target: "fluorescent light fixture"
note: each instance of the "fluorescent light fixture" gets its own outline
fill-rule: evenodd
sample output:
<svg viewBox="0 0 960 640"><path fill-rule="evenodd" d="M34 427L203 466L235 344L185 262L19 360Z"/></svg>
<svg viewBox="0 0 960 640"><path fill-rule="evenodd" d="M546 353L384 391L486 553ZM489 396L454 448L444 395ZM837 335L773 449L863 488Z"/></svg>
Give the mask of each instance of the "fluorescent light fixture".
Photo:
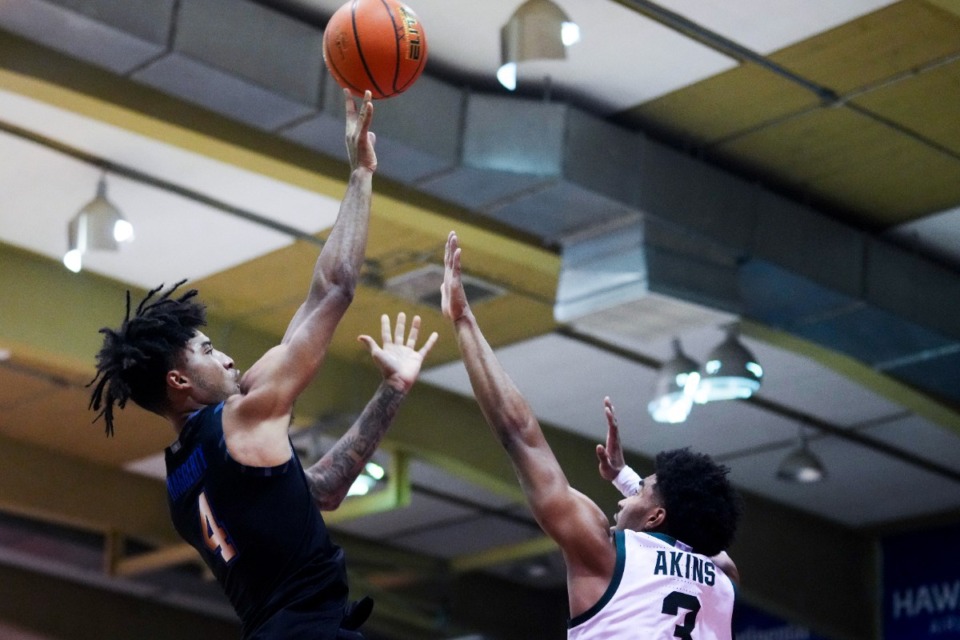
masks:
<svg viewBox="0 0 960 640"><path fill-rule="evenodd" d="M658 422L674 424L684 422L691 411L700 380L698 364L683 353L679 340L673 339L674 356L661 367L658 375L653 398L648 404L648 411L653 419Z"/></svg>
<svg viewBox="0 0 960 640"><path fill-rule="evenodd" d="M700 404L713 401L748 398L759 389L763 375L763 370L752 353L739 341L738 330L734 327L730 327L724 341L711 352L704 366L703 375L696 393L695 401Z"/></svg>
<svg viewBox="0 0 960 640"><path fill-rule="evenodd" d="M508 90L515 90L517 78L517 64L528 60L543 59L564 59L566 55L566 47L580 41L580 30L577 24L572 21L560 7L550 0L528 0L519 6L501 30L501 66L497 72L497 79Z"/></svg>

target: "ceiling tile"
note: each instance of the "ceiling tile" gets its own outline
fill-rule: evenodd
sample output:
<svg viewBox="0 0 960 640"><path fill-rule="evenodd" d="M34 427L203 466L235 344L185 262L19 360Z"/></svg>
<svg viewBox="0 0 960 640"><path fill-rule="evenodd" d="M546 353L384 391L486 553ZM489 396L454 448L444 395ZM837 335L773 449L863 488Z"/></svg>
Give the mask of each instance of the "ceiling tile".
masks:
<svg viewBox="0 0 960 640"><path fill-rule="evenodd" d="M960 509L960 483L919 469L894 458L830 436L810 441L810 449L823 463L829 475L824 482L812 484L797 484L776 480L775 473L780 463L795 445L742 457L729 461L732 480L743 489L852 527L867 526L934 513Z"/></svg>
<svg viewBox="0 0 960 640"><path fill-rule="evenodd" d="M960 48L960 17L951 15L925 2L913 1L900 1L880 10L798 43L771 55L771 59L806 78L829 88L841 95L908 72L927 63L955 54Z"/></svg>
<svg viewBox="0 0 960 640"><path fill-rule="evenodd" d="M949 469L960 470L960 426L953 431L948 427L936 425L918 416L911 415L901 419L868 426L862 432L869 437L875 438L901 449L932 461Z"/></svg>

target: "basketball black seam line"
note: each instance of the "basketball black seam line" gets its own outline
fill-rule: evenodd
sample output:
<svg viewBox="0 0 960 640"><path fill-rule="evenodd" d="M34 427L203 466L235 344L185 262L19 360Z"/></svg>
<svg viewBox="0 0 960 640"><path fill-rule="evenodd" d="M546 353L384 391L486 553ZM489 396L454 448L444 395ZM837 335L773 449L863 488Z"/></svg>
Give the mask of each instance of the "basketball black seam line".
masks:
<svg viewBox="0 0 960 640"><path fill-rule="evenodd" d="M406 30L403 24L399 25L399 32L396 17L391 8L385 0L380 0L390 18L393 29L395 49L395 61L393 79L391 84L394 94L399 93L397 87L401 62L401 44L402 36L398 36L398 33L403 33Z"/></svg>
<svg viewBox="0 0 960 640"><path fill-rule="evenodd" d="M362 49L361 43L356 21L356 7L358 0L354 0L351 10L351 18L353 29L353 33L359 56L367 76L373 86L380 95L384 97L389 97L380 88L376 80L371 73Z"/></svg>

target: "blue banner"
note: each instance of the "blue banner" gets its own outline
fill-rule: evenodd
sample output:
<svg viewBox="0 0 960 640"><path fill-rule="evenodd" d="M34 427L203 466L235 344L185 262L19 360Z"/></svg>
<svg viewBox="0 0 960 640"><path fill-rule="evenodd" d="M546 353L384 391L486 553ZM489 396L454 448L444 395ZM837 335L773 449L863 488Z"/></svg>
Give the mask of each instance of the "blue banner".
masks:
<svg viewBox="0 0 960 640"><path fill-rule="evenodd" d="M953 526L889 537L883 540L883 608L884 640L960 640L960 526Z"/></svg>

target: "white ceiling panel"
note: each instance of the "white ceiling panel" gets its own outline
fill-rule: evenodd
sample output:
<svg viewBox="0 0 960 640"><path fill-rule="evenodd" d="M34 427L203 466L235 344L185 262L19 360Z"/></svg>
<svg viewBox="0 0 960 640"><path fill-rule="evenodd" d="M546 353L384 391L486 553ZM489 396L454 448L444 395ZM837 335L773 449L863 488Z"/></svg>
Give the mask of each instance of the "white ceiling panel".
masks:
<svg viewBox="0 0 960 640"><path fill-rule="evenodd" d="M518 67L518 85L542 86L547 76L553 86L572 93L575 99L602 115L614 113L671 92L736 66L735 61L641 15L624 3L601 0L555 0L558 5L581 27L581 41L569 48L566 60L528 61ZM829 0L792 0L774 3L752 0L731 3L720 0L668 0L657 3L745 46L766 54L892 3L893 0L851 0L840 3ZM430 64L437 69L455 68L461 73L492 80L501 63L499 38L469 38L469 54L465 53L464 29L474 33L498 33L522 1L518 0L491 0L481 3L462 3L452 12L446 0L413 0L408 3L420 17L430 48ZM342 4L342 0L288 0L284 3L329 16Z"/></svg>
<svg viewBox="0 0 960 640"><path fill-rule="evenodd" d="M497 355L505 369L529 402L540 420L601 442L607 432L602 399L609 394L615 406L625 448L650 456L663 449L672 449L695 444L697 449L712 454L726 454L789 439L797 433L797 424L746 403L734 402L695 406L687 422L679 425L657 424L649 416L645 408L653 389L655 372L638 364L564 336L550 334L498 350ZM425 381L469 397L473 396L463 363L458 361L426 371L422 376ZM585 458L592 459L593 451L584 451ZM588 397L596 401L584 402Z"/></svg>
<svg viewBox="0 0 960 640"><path fill-rule="evenodd" d="M779 404L839 426L851 426L903 414L903 407L873 392L852 380L807 357L746 336L741 336L741 341L754 355L763 368L764 376L759 395L775 401ZM735 317L718 313L697 312L691 304L689 313L667 313L665 318L673 322L674 328L670 332L668 324L660 331L650 332L644 337L600 330L589 330L591 334L658 361L665 361L673 357L672 338L679 337L684 353L702 365L712 351L724 338L723 327L733 323ZM650 319L636 322L651 325ZM652 307L647 313L657 313Z"/></svg>
<svg viewBox="0 0 960 640"><path fill-rule="evenodd" d="M772 349L757 349L757 356L764 367L765 377L760 393L764 397L774 398L780 404L837 426L849 427L894 416L903 416L906 410L900 405L877 394L848 378L811 360ZM779 352L780 357L770 357Z"/></svg>
<svg viewBox="0 0 960 640"><path fill-rule="evenodd" d="M810 442L810 450L820 458L829 475L824 481L813 484L796 484L778 480L775 476L778 466L794 445L728 461L733 482L746 490L853 527L863 526L960 508L960 483L930 473L891 457L833 437L823 437Z"/></svg>
<svg viewBox="0 0 960 640"><path fill-rule="evenodd" d="M203 194L231 205L251 211L306 232L316 232L332 226L339 208L339 201L296 186L201 155L146 136L0 89L0 112L4 121L54 139L96 157L139 170L147 174Z"/></svg>
<svg viewBox="0 0 960 640"><path fill-rule="evenodd" d="M612 113L675 90L735 66L734 61L670 30L617 3L606 0L555 0L581 29L581 41L568 48L567 60L526 61L518 66L518 85L542 86L547 75L553 87L573 92L577 100L603 114ZM460 3L452 11L448 0L412 0L409 4L421 20L430 50L429 65L438 70L454 67L461 73L492 81L501 63L500 38L464 37L466 33L498 33L521 2L517 0L490 0L479 3ZM344 3L340 0L291 0L284 3L329 15Z"/></svg>
<svg viewBox="0 0 960 640"><path fill-rule="evenodd" d="M914 414L901 419L869 427L863 430L865 435L917 455L948 468L960 471L960 433L949 431L946 427L938 426Z"/></svg>
<svg viewBox="0 0 960 640"><path fill-rule="evenodd" d="M892 229L887 235L907 245L929 253L938 257L946 263L956 266L960 266L960 206L951 209L928 215L911 222Z"/></svg>
<svg viewBox="0 0 960 640"><path fill-rule="evenodd" d="M135 239L115 252L92 251L84 255L84 269L146 288L187 278L194 279L212 274L290 244L290 237L174 194L116 176L107 177L107 195L134 227ZM5 166L0 178L0 189L5 190L5 211L16 214L0 217L0 240L60 260L67 249L67 224L80 208L94 198L99 173L95 168L37 145L0 133L0 158L17 158L15 164L0 160ZM45 183L57 194L52 199L48 190L28 187ZM51 185L50 175L56 175L56 183Z"/></svg>
<svg viewBox="0 0 960 640"><path fill-rule="evenodd" d="M770 53L891 4L897 0L846 0L839 2L832 0L783 0L773 3L762 0L739 0L735 2L720 0L656 0L658 4L759 53Z"/></svg>
<svg viewBox="0 0 960 640"><path fill-rule="evenodd" d="M628 431L630 423L620 420L623 442L628 449L640 451L651 457L659 451L687 447L714 456L732 455L738 452L781 443L796 436L798 427L796 423L750 404L735 400L694 406L687 420L680 424L660 424L645 416L644 422L635 427L635 434Z"/></svg>
<svg viewBox="0 0 960 640"><path fill-rule="evenodd" d="M91 155L147 173L168 182L312 234L333 225L340 205L337 200L174 147L10 92L0 91L0 111L3 121L42 136L53 138ZM172 193L108 173L107 188L108 197L135 226L135 241L117 253L94 252L85 256L85 269L148 288L183 277L199 278L236 265L291 243L291 237ZM100 172L99 168L11 134L1 133L0 138L0 189L4 193L6 214L0 222L0 240L59 260L66 250L66 225L76 212L94 197Z"/></svg>
<svg viewBox="0 0 960 640"><path fill-rule="evenodd" d="M637 397L638 389L644 398L653 387L655 372L636 363L558 334L548 334L501 349L496 352L505 369L527 399L540 420L592 437L604 432L603 399L607 394L621 407L621 420L635 422L640 419L638 403L631 403L626 399ZM469 397L473 395L463 363L458 361L426 371L421 377L424 381ZM563 393L568 389L576 389L578 393Z"/></svg>
<svg viewBox="0 0 960 640"><path fill-rule="evenodd" d="M576 330L647 356L662 360L672 356L671 341L674 337L687 335L696 330L708 330L711 334L710 340L717 341L723 336L715 329L735 321L736 316L700 305L650 292L639 299L577 319L573 324Z"/></svg>

